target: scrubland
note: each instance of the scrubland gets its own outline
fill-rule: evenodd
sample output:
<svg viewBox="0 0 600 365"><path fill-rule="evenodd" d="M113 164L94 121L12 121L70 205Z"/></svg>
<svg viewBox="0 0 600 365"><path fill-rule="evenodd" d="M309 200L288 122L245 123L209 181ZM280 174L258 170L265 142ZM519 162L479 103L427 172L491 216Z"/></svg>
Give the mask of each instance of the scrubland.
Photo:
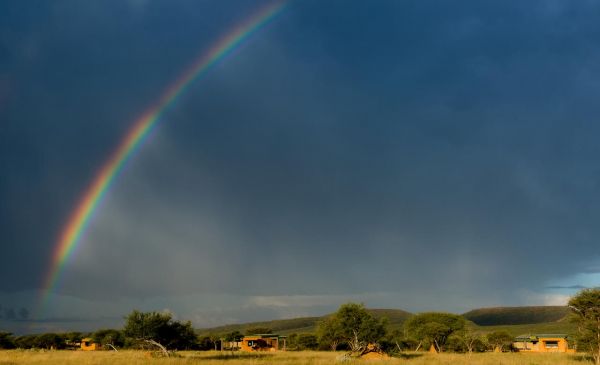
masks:
<svg viewBox="0 0 600 365"><path fill-rule="evenodd" d="M72 351L34 351L6 350L0 352L0 365L26 364L41 365L75 364L82 365L97 365L112 364L119 365L154 364L169 365L184 364L231 365L252 364L256 365L269 364L298 365L345 364L395 364L418 365L548 365L579 365L592 364L578 354L533 354L511 353L488 353L468 355L462 354L446 354L406 353L399 357L386 360L359 360L341 361L342 353L308 351L300 352L283 352L267 354L222 353L213 351L203 352L180 352L169 358L158 358L147 352L139 351L121 351L117 352L101 351L94 352Z"/></svg>

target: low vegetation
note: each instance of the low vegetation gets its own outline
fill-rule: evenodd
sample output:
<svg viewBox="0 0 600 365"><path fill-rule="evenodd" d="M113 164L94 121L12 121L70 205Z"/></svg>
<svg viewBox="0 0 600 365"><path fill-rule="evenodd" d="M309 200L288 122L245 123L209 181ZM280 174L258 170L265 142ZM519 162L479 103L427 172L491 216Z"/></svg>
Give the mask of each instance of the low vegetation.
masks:
<svg viewBox="0 0 600 365"><path fill-rule="evenodd" d="M203 328L196 330L200 337L214 333L227 333L237 331L244 333L249 329L257 327L264 327L272 329L276 333L286 335L297 333L315 333L320 322L332 314L330 314L319 317L304 317L289 319L267 321L253 322L241 324L234 324L209 328ZM393 329L402 328L403 324L412 314L406 311L398 309L367 309L376 319L387 318L389 328Z"/></svg>
<svg viewBox="0 0 600 365"><path fill-rule="evenodd" d="M571 331L562 333L571 335L569 343L577 346L578 354L536 354L512 353L515 334L523 334L559 331L532 331L550 323L480 326L461 315L439 312L428 312L411 315L404 311L368 310L363 304L348 303L341 306L338 311L315 322L313 317L294 320L247 324L242 327L222 327L231 330L226 332L208 331L196 333L189 322L181 322L173 319L169 313L132 311L126 318L123 329L102 329L92 333L71 332L62 334L52 333L16 337L6 331L0 333L0 363L57 364L148 363L161 356L161 363L219 363L225 361L230 364L251 362L255 364L282 363L323 364L337 361L354 362L366 356L412 364L544 364L566 364L592 361L600 365L600 289L585 289L569 300L570 321L563 316L549 324L570 326ZM310 325L312 331L288 333L286 352L245 353L236 351L244 335L271 334L284 322L289 331L292 325ZM110 351L56 351L63 349L76 349L79 342L86 337ZM525 313L537 307L528 307L520 312L514 309L488 310L505 319L517 313ZM539 317L553 313L553 318L558 318L559 311L555 307ZM393 314L393 326L385 314Z"/></svg>
<svg viewBox="0 0 600 365"><path fill-rule="evenodd" d="M592 355L596 364L600 364L600 289L585 289L575 296L571 298L568 304L572 311L572 321L577 324L577 330L575 337L580 349L588 352Z"/></svg>

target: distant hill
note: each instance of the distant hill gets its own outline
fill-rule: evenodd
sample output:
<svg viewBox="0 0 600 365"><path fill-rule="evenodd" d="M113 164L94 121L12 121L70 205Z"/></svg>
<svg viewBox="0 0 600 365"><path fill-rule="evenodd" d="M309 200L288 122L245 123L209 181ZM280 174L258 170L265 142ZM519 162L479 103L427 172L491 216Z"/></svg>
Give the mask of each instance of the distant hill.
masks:
<svg viewBox="0 0 600 365"><path fill-rule="evenodd" d="M568 321L562 320L560 321L543 323L531 324L500 325L490 326L476 326L473 328L477 333L482 334L498 331L505 331L514 336L537 334L546 334L550 333L557 334L575 334L577 330L577 326L575 323Z"/></svg>
<svg viewBox="0 0 600 365"><path fill-rule="evenodd" d="M267 327L272 329L274 333L285 335L293 333L315 333L318 322L330 315L316 317L305 317L257 322L253 322L240 324L233 324L210 328L197 329L198 335L205 335L211 333L226 333L238 330L243 334L248 328L259 327ZM388 323L390 327L397 328L401 327L403 323L412 313L396 309L368 309L376 318L380 318L384 317L388 318Z"/></svg>
<svg viewBox="0 0 600 365"><path fill-rule="evenodd" d="M536 333L575 333L574 324L564 320L569 311L568 307L558 306L530 306L526 307L503 307L475 309L463 314L465 318L473 323L473 329L482 334L499 330L507 331L513 335ZM293 333L314 333L319 322L329 315L314 317L305 317L227 325L211 328L198 329L197 333L202 336L211 333L223 334L235 331L245 332L248 328L257 327L267 327L272 329L274 333L285 335ZM395 309L367 309L377 318L388 317L388 330L402 329L403 322L413 314L406 311Z"/></svg>
<svg viewBox="0 0 600 365"><path fill-rule="evenodd" d="M561 321L570 312L567 306L526 306L524 307L499 307L475 309L463 314L465 318L480 326L516 325L529 324L537 324Z"/></svg>

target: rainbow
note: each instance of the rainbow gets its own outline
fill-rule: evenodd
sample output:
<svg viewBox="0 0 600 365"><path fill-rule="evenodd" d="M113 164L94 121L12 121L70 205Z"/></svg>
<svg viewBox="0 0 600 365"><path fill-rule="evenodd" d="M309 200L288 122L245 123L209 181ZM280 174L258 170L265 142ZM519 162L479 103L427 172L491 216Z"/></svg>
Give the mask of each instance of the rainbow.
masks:
<svg viewBox="0 0 600 365"><path fill-rule="evenodd" d="M56 287L65 264L73 254L90 223L92 216L122 169L143 143L167 109L172 106L194 81L205 74L216 64L222 60L252 34L260 29L281 12L285 5L284 1L279 1L266 6L230 31L197 59L187 71L182 73L180 77L168 87L156 104L143 113L141 117L135 121L111 156L98 172L78 203L60 234L58 242L55 246L49 272L45 277L42 293L41 307Z"/></svg>

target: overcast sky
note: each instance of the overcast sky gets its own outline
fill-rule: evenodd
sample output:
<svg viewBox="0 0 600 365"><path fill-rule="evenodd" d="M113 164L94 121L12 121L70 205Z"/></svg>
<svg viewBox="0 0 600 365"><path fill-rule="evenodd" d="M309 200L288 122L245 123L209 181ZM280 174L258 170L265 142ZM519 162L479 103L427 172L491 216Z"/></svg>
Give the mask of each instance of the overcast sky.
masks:
<svg viewBox="0 0 600 365"><path fill-rule="evenodd" d="M188 89L120 175L102 203L43 313L34 313L57 238L87 186L136 119L162 95L166 87L217 40L261 7L258 1L128 0L27 2L13 0L0 2L0 312L0 327L20 332L121 327L123 316L133 309L167 310L199 327L238 322L329 313L348 300L363 302L370 307L461 312L482 306L563 304L578 288L598 285L600 277L599 215L600 211L600 102L600 4L595 1L542 0L534 1L291 1L279 16Z"/></svg>

